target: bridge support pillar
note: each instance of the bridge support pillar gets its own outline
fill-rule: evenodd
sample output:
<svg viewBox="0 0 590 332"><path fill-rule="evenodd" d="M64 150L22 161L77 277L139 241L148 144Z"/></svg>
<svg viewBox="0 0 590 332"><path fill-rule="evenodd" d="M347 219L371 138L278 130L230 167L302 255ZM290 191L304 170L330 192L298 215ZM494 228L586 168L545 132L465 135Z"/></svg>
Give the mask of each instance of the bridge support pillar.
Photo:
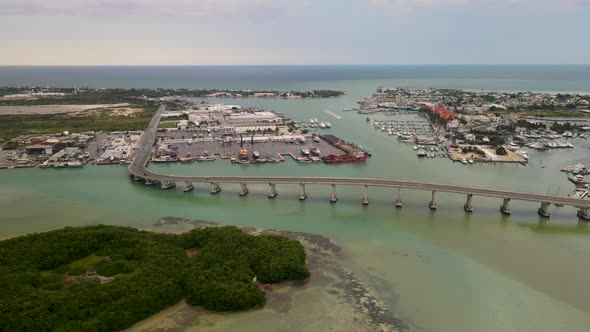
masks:
<svg viewBox="0 0 590 332"><path fill-rule="evenodd" d="M300 191L298 199L301 200L305 200L307 197L307 195L305 191L305 185L304 183L300 183Z"/></svg>
<svg viewBox="0 0 590 332"><path fill-rule="evenodd" d="M401 197L401 192L398 188L398 195L396 199L395 200L395 204L396 208L401 208L403 205Z"/></svg>
<svg viewBox="0 0 590 332"><path fill-rule="evenodd" d="M434 189L432 192L432 197L430 202L429 203L429 207L431 210L435 210L437 209L436 196L435 198L436 192Z"/></svg>
<svg viewBox="0 0 590 332"><path fill-rule="evenodd" d="M210 193L213 195L214 194L218 194L221 190L219 183L215 182L212 182L211 185L211 189Z"/></svg>
<svg viewBox="0 0 590 332"><path fill-rule="evenodd" d="M334 184L332 184L332 194L330 200L331 203L336 203L338 199L336 193L336 185Z"/></svg>
<svg viewBox="0 0 590 332"><path fill-rule="evenodd" d="M580 208L577 213L577 217L578 216L580 220L585 221L590 221L590 208Z"/></svg>
<svg viewBox="0 0 590 332"><path fill-rule="evenodd" d="M464 210L467 212L473 212L472 204L472 200L473 194L468 194L467 197L466 203L464 205Z"/></svg>
<svg viewBox="0 0 590 332"><path fill-rule="evenodd" d="M365 184L364 193L362 204L366 206L367 205L369 204L368 195L368 186L366 185Z"/></svg>
<svg viewBox="0 0 590 332"><path fill-rule="evenodd" d="M241 183L241 190L239 194L239 196L243 196L247 195L249 191L248 192L247 184L245 183Z"/></svg>
<svg viewBox="0 0 590 332"><path fill-rule="evenodd" d="M550 217L550 214L548 210L550 203L546 202L542 202L541 205L541 206L537 211L539 215L543 217L548 218Z"/></svg>
<svg viewBox="0 0 590 332"><path fill-rule="evenodd" d="M501 213L505 215L509 215L511 214L510 205L510 198L504 198L503 201L503 203L500 208Z"/></svg>
<svg viewBox="0 0 590 332"><path fill-rule="evenodd" d="M278 192L276 190L276 185L273 183L269 183L270 189L270 191L267 197L271 199L276 197L278 194Z"/></svg>
<svg viewBox="0 0 590 332"><path fill-rule="evenodd" d="M194 190L194 188L195 188L193 183L189 181L185 181L185 186L183 190L185 192L189 192Z"/></svg>

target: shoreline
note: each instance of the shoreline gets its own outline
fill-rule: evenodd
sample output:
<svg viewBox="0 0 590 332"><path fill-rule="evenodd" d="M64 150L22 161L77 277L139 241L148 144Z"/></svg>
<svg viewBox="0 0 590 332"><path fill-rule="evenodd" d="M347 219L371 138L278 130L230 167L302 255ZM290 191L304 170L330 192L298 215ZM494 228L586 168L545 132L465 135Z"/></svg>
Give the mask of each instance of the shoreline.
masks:
<svg viewBox="0 0 590 332"><path fill-rule="evenodd" d="M234 313L220 313L208 311L199 307L192 307L183 301L133 325L128 331L163 330L173 329L186 330L198 326L198 331L215 331L229 329L233 326L245 328L241 325L243 321L262 319L280 319L283 315L291 313L297 315L301 307L307 307L304 303L329 302L329 312L322 312L327 317L333 317L335 321L330 321L329 325L336 329L346 329L358 331L405 331L409 329L408 324L399 319L373 292L370 288L339 263L342 258L342 248L327 237L310 233L250 227L241 227L242 231L254 235L268 234L285 236L298 241L304 246L306 253L306 265L311 273L310 279L305 281L288 281L264 287L267 303L263 308ZM221 223L172 217L163 217L145 230L166 233L182 233L194 228L224 226ZM320 294L319 298L315 299Z"/></svg>

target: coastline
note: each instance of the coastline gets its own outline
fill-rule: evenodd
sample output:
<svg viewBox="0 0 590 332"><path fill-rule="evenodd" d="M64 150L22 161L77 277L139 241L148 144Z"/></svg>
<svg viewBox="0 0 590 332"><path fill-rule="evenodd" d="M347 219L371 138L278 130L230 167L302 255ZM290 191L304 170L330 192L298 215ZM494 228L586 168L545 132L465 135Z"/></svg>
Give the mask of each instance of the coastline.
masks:
<svg viewBox="0 0 590 332"><path fill-rule="evenodd" d="M310 306L322 311L323 321L312 320L308 321L309 326L296 326L300 330L320 330L322 326L329 326L335 330L366 331L408 331L408 325L397 317L395 313L389 308L363 283L351 272L339 263L343 249L327 237L309 233L249 227L241 227L244 232L255 235L264 234L282 235L301 242L306 251L306 264L311 273L310 279L306 281L288 281L273 285L265 285L267 302L264 308L234 313L219 313L188 305L184 300L134 325L126 331L194 330L203 331L219 331L237 329L245 330L254 329L262 319L269 325L285 323L285 314L298 315L305 309L309 311ZM163 217L145 230L166 233L182 233L193 228L223 226L221 223L172 217Z"/></svg>

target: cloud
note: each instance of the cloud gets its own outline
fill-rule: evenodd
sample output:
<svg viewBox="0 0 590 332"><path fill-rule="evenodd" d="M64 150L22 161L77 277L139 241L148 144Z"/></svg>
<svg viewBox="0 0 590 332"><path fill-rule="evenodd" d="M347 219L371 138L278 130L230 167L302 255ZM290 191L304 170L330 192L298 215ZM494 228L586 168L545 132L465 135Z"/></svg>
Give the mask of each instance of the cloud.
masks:
<svg viewBox="0 0 590 332"><path fill-rule="evenodd" d="M298 1L278 0L52 0L0 0L0 15L16 15L25 16L48 15L109 16L145 15L154 16L215 17L219 18L226 17L268 17L282 15L300 9L307 4L307 0Z"/></svg>
<svg viewBox="0 0 590 332"><path fill-rule="evenodd" d="M581 9L590 7L590 0L496 0L372 0L372 4L377 8L392 14L430 8L435 9L444 9L457 10L461 9L472 10L523 10L527 11L548 10L554 11L573 10Z"/></svg>

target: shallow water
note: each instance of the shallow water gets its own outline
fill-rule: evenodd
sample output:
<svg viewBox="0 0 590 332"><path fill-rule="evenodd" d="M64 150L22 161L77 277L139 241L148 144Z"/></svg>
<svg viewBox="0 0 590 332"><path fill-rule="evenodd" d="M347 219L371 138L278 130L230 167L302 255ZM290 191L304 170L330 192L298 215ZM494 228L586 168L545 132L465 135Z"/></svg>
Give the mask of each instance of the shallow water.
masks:
<svg viewBox="0 0 590 332"><path fill-rule="evenodd" d="M89 166L82 169L20 169L0 171L0 238L67 226L106 223L149 228L162 216L173 216L215 221L227 224L307 232L329 236L343 248L341 265L351 272L414 331L586 331L590 323L590 289L586 286L590 276L590 266L585 262L590 253L590 230L577 222L573 207L551 208L551 220L543 221L536 214L537 204L512 201L512 217L500 216L498 199L474 197L474 214L464 214L462 207L465 196L438 193L439 209L433 213L427 209L430 192L403 190L404 207L397 211L392 203L397 190L369 188L370 207L361 207L362 187L338 187L339 202L333 205L328 203L331 187L307 185L309 198L304 202L297 201L297 186L278 186L279 196L274 201L266 198L267 186L250 186L250 196L239 198L237 185L226 185L219 196L209 196L208 187L198 187L194 193L169 192L145 186L128 179L125 166ZM290 161L279 164L257 165L233 165L226 161L171 165L151 165L152 169L179 174L209 174L340 176L398 178L545 193L567 194L573 188L559 168L579 162L590 164L588 141L572 139L577 148L546 152L531 152L529 165L461 165L445 159L418 159L410 145L403 144L366 124L364 116L341 110L353 108L357 100L368 95L379 85L402 85L517 90L567 90L590 91L588 74L567 74L571 69L567 65L564 72L549 80L546 68L539 69L543 74L527 74L530 69L520 71L521 79L499 74L484 76L485 72L425 75L420 71L410 78L396 77L355 79L334 77L322 81L320 76L264 81L263 73L250 80L219 83L219 87L258 87L266 84L278 89L321 88L345 89L345 97L323 100L228 100L224 102L264 107L283 112L295 120L330 120L333 134L363 145L374 154L365 164L346 165L300 164ZM214 318L212 329L294 330L303 325L310 330L347 329L338 322L348 313L339 311L320 283L295 293L287 312L249 312ZM174 86L182 83L164 75L166 79L149 81L150 85ZM327 114L326 110L342 116L340 121ZM139 81L133 76L128 76L127 85ZM100 84L114 84L109 75ZM195 86L206 86L206 82L194 81Z"/></svg>

